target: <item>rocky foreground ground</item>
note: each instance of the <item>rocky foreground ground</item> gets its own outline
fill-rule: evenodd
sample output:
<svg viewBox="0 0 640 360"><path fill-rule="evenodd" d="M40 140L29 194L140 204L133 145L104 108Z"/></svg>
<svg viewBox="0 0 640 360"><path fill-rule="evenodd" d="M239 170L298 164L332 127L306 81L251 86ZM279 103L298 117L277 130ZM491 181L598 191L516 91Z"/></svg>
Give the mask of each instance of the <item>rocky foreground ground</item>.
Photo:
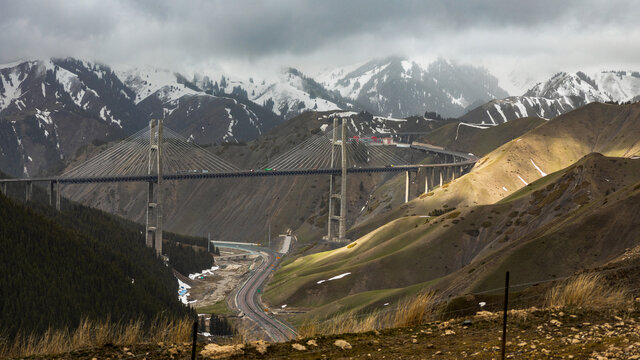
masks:
<svg viewBox="0 0 640 360"><path fill-rule="evenodd" d="M199 343L197 347L197 359L280 359L291 358L314 359L356 359L360 358L391 359L422 359L426 358L455 359L469 358L480 359L500 359L502 313L480 312L474 316L446 321L438 321L412 327L381 330L357 334L346 334L314 337L278 344L259 342L246 344L222 345ZM581 309L567 310L539 310L534 308L526 310L514 310L509 313L507 344L507 358L516 359L640 359L640 314L637 310L617 311L597 311ZM40 359L187 359L191 357L191 344L159 344L136 345L127 347L107 346L64 354L34 357Z"/></svg>

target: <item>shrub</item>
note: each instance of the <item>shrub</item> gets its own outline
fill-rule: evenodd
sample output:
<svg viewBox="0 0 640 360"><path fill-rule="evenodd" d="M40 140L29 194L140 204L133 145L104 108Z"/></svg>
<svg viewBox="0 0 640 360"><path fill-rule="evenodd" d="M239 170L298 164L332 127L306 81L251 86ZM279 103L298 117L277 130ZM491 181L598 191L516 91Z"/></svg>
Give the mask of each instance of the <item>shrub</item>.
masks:
<svg viewBox="0 0 640 360"><path fill-rule="evenodd" d="M546 301L546 305L550 307L579 307L590 308L619 307L624 304L627 296L626 291L620 287L612 287L605 284L604 279L598 274L582 274L567 280L551 289L547 294Z"/></svg>

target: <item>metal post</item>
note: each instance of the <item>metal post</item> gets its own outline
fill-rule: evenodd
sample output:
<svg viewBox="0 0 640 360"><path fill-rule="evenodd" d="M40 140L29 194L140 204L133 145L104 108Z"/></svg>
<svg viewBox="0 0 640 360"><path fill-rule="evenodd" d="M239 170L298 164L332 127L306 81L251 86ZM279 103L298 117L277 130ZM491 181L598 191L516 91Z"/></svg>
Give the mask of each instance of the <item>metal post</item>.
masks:
<svg viewBox="0 0 640 360"><path fill-rule="evenodd" d="M198 321L195 321L193 325L193 335L192 346L191 359L194 360L195 360L196 356L197 335L198 333Z"/></svg>
<svg viewBox="0 0 640 360"><path fill-rule="evenodd" d="M342 162L341 185L340 208L339 231L339 241L346 241L346 224L347 202L346 195L347 197L347 156L346 152L347 128L347 123L346 118L342 118L342 127L341 158Z"/></svg>
<svg viewBox="0 0 640 360"><path fill-rule="evenodd" d="M503 319L503 323L502 346L502 359L505 360L506 342L507 323L508 305L509 282L509 273L508 271L506 272L505 287L504 306Z"/></svg>
<svg viewBox="0 0 640 360"><path fill-rule="evenodd" d="M406 171L405 174L405 203L407 203L409 199L409 192L410 178L409 171Z"/></svg>
<svg viewBox="0 0 640 360"><path fill-rule="evenodd" d="M333 236L332 232L333 224L334 208L333 199L334 195L333 193L334 189L335 175L331 174L330 177L329 201L328 226L327 240L331 241ZM331 146L331 151L330 168L334 168L335 152L335 148L337 140L338 120L337 118L334 118L333 127L333 134Z"/></svg>

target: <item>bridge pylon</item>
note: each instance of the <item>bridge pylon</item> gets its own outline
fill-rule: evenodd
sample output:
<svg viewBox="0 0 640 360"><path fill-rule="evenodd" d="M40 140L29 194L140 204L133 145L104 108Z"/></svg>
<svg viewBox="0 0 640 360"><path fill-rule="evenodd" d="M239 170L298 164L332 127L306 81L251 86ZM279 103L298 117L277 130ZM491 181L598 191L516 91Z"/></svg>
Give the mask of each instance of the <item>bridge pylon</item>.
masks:
<svg viewBox="0 0 640 360"><path fill-rule="evenodd" d="M336 147L340 148L341 167L340 184L340 193L334 193L336 186L336 181L337 175L330 175L329 207L327 240L331 241L340 242L347 241L346 236L346 224L347 202L346 198L347 188L347 151L346 147L347 137L347 122L345 118L342 119L342 123L340 127L341 138L338 142L338 128L339 130L338 118L334 118L332 143L331 150L331 158L330 167L334 169L336 158ZM334 223L338 221L338 237L334 236ZM335 214L336 210L336 206L334 199L339 201L339 211L337 215Z"/></svg>
<svg viewBox="0 0 640 360"><path fill-rule="evenodd" d="M148 182L148 200L146 222L146 243L147 247L154 248L158 256L162 256L162 221L161 196L162 168L163 125L161 119L156 120L152 119L149 126L150 141L148 161L148 175L154 175L155 179Z"/></svg>

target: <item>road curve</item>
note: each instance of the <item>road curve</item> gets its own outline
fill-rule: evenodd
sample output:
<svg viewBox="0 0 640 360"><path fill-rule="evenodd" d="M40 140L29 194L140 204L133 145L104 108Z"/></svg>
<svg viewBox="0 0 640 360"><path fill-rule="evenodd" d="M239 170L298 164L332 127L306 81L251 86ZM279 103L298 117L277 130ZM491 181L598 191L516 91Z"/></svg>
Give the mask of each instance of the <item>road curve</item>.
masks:
<svg viewBox="0 0 640 360"><path fill-rule="evenodd" d="M257 289L262 289L277 261L276 254L270 250L248 246L232 246L242 249L247 250L259 255L261 258L259 265L251 272L247 280L241 285L240 289L236 292L234 300L236 307L261 328L274 342L283 342L294 338L298 335L290 326L275 318L268 310L264 308L260 300L260 294Z"/></svg>

